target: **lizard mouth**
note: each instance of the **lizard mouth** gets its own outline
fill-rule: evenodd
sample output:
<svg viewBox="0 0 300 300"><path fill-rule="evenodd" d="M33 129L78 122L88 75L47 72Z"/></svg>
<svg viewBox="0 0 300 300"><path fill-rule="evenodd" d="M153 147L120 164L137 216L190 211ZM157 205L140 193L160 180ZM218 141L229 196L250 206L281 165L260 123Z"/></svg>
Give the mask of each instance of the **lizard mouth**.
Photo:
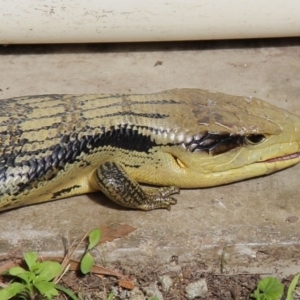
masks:
<svg viewBox="0 0 300 300"><path fill-rule="evenodd" d="M263 161L259 161L265 163L270 163L274 162L283 161L294 159L296 159L300 157L300 152L295 152L297 153L294 153L282 156L269 159Z"/></svg>

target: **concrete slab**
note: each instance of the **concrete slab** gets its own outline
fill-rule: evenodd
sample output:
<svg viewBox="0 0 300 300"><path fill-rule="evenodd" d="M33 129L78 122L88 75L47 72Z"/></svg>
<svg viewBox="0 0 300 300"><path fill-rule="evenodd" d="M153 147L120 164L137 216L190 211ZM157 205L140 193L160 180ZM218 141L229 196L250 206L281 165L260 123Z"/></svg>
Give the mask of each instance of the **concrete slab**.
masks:
<svg viewBox="0 0 300 300"><path fill-rule="evenodd" d="M162 210L147 212L125 210L109 202L101 193L76 197L24 208L2 213L0 217L0 256L20 246L22 250L35 250L48 255L63 254L62 236L72 240L92 228L108 225L113 226L126 223L138 229L129 235L103 246L99 260L104 254L106 262L120 260L126 263L146 262L152 259L158 262L167 262L175 254L181 262L195 259L218 271L220 267L221 257L225 253L227 270L244 270L256 272L262 269L266 272L278 270L288 273L299 266L300 238L299 224L300 204L298 193L298 182L300 174L300 165L267 177L215 188L196 190L184 190L178 197L178 204L169 211ZM253 95L300 114L299 98L300 76L300 39L286 39L288 40L151 44L40 46L12 46L0 49L0 98L32 94L55 93L147 93L174 88L189 87L208 89L238 95ZM154 65L161 60L161 65Z"/></svg>

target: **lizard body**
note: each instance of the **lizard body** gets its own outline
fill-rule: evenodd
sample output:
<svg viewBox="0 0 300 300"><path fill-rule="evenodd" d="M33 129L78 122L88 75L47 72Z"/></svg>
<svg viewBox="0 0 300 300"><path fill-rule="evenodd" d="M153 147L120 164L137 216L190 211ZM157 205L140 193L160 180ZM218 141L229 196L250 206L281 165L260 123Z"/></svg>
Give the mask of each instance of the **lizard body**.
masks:
<svg viewBox="0 0 300 300"><path fill-rule="evenodd" d="M29 96L0 100L0 211L30 204L59 199L100 190L112 200L126 207L148 210L159 208L168 208L177 201L170 195L179 192L179 188L199 188L224 184L271 173L290 166L299 162L300 117L256 98L234 96L197 89L176 89L163 92L145 95L116 95L110 94L88 95L51 95ZM162 186L158 189L150 187L142 188L139 183Z"/></svg>

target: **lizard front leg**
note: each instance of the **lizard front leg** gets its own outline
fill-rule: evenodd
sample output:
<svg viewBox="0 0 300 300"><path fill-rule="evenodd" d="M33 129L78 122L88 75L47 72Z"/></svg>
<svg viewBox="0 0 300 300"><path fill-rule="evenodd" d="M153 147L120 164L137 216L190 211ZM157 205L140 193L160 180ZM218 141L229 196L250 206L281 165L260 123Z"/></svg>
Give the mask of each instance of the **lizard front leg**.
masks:
<svg viewBox="0 0 300 300"><path fill-rule="evenodd" d="M177 200L169 196L173 194L179 193L179 188L171 186L172 187L154 188L143 188L125 172L124 168L119 163L108 161L100 165L94 174L94 178L100 190L110 199L116 203L125 207L143 210L151 210L159 208L163 208L170 209L172 205L176 204Z"/></svg>

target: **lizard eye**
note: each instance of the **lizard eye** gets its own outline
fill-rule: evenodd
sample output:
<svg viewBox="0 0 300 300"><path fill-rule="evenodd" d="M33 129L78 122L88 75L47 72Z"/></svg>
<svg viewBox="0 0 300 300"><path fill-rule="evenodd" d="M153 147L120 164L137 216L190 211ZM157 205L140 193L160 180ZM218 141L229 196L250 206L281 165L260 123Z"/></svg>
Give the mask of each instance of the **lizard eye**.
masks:
<svg viewBox="0 0 300 300"><path fill-rule="evenodd" d="M262 142L266 139L266 136L262 134L251 134L247 136L246 135L244 139L247 144L253 145L258 144Z"/></svg>

